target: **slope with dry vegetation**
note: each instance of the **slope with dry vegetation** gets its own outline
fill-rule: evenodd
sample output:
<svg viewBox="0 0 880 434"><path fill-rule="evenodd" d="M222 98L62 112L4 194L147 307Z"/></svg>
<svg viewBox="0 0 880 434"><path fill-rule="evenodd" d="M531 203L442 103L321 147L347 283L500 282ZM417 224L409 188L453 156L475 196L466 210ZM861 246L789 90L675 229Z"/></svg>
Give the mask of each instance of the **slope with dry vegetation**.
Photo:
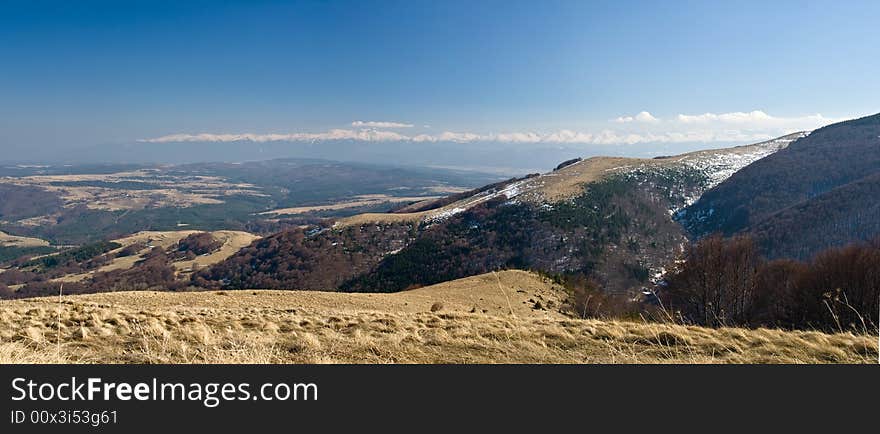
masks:
<svg viewBox="0 0 880 434"><path fill-rule="evenodd" d="M183 293L138 292L97 294L0 302L0 362L11 363L67 362L76 363L591 363L875 363L878 357L877 336L763 329L709 328L657 323L570 319L558 311L567 295L550 281L530 273L511 271L484 275L395 294L345 294L308 291L242 291Z"/></svg>

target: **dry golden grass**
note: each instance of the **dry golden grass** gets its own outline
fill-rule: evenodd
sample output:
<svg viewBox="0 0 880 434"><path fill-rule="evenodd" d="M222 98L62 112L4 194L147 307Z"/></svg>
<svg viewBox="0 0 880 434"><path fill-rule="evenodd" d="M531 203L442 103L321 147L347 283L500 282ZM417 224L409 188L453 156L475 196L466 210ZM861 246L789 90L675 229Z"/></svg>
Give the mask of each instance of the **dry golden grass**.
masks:
<svg viewBox="0 0 880 434"><path fill-rule="evenodd" d="M369 224L384 223L405 223L410 222L415 223L420 221L426 217L431 215L432 211L422 211L410 213L363 213L352 216L339 219L335 222L335 227L339 228L351 226L357 226Z"/></svg>
<svg viewBox="0 0 880 434"><path fill-rule="evenodd" d="M876 363L878 356L877 336L772 330L714 329L669 324L569 319L554 310L535 309L528 301L540 295L546 300L559 300L558 289L539 277L523 272L502 272L396 294L346 294L299 291L236 291L193 293L119 293L37 299L0 302L0 363L517 363Z"/></svg>
<svg viewBox="0 0 880 434"><path fill-rule="evenodd" d="M0 247L31 247L48 246L50 242L37 238L10 235L4 232L0 231Z"/></svg>
<svg viewBox="0 0 880 434"><path fill-rule="evenodd" d="M262 215L293 215L302 214L319 211L341 210L353 208L386 204L409 202L415 202L438 199L444 196L414 196L408 197L392 196L381 194L368 194L356 196L349 201L320 205L285 208L276 209L259 213Z"/></svg>

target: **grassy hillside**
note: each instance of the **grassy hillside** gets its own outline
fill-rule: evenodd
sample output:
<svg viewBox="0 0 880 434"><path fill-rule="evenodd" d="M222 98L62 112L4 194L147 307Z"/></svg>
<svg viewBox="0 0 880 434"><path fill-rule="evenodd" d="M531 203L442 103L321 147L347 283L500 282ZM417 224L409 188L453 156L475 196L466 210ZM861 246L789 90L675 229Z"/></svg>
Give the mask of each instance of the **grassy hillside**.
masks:
<svg viewBox="0 0 880 434"><path fill-rule="evenodd" d="M305 291L240 291L193 293L128 292L27 300L0 301L0 363L72 362L76 363L570 363L877 363L877 336L728 328L712 329L668 324L568 319L548 305L561 302L561 290L544 279L528 273L514 271L479 276L396 294L346 294Z"/></svg>

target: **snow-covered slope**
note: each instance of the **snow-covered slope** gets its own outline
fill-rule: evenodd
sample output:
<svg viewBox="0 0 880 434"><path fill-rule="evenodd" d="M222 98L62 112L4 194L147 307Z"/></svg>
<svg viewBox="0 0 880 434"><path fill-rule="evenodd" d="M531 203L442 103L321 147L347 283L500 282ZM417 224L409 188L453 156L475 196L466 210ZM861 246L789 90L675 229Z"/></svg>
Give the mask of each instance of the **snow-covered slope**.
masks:
<svg viewBox="0 0 880 434"><path fill-rule="evenodd" d="M716 186L744 167L758 160L785 148L794 141L807 136L810 132L799 132L761 143L733 148L709 151L702 151L684 155L679 159L680 163L704 175L708 180L707 189Z"/></svg>

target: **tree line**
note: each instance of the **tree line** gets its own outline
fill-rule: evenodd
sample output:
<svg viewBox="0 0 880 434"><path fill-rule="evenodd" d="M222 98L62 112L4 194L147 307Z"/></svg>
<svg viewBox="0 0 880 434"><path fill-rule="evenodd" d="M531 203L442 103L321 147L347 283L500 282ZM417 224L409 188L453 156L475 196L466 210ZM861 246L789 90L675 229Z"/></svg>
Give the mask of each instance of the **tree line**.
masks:
<svg viewBox="0 0 880 434"><path fill-rule="evenodd" d="M717 234L702 240L686 249L684 261L659 290L664 309L691 323L710 326L772 327L866 332L876 330L880 300L880 237L868 242L862 242L824 250L807 262L788 259L767 260L761 256L754 240L747 235L726 239Z"/></svg>

